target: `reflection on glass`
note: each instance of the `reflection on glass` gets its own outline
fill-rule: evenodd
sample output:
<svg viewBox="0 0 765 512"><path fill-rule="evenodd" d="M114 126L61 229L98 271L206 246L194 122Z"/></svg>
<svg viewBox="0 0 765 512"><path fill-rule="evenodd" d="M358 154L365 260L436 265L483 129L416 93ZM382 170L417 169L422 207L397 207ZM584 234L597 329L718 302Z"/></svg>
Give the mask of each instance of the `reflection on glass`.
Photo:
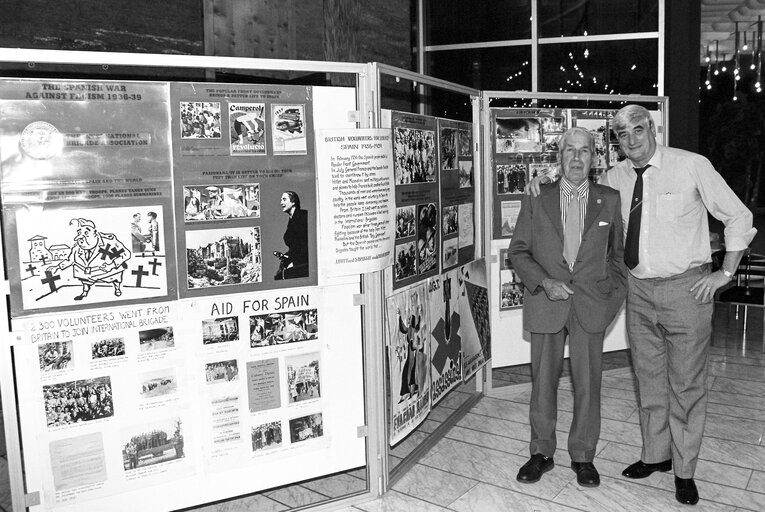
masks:
<svg viewBox="0 0 765 512"><path fill-rule="evenodd" d="M587 0L574 2L558 0L538 0L539 24L539 37L549 37L595 35L644 32L654 32L658 30L658 0L644 0L637 2L633 0Z"/></svg>

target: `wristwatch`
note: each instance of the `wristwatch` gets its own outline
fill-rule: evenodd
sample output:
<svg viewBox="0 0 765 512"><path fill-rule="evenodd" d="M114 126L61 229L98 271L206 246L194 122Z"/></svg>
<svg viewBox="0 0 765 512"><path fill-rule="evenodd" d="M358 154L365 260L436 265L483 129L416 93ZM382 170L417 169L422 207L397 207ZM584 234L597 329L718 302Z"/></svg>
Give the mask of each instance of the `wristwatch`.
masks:
<svg viewBox="0 0 765 512"><path fill-rule="evenodd" d="M724 275L729 279L727 280L732 280L735 274L723 268L721 270Z"/></svg>

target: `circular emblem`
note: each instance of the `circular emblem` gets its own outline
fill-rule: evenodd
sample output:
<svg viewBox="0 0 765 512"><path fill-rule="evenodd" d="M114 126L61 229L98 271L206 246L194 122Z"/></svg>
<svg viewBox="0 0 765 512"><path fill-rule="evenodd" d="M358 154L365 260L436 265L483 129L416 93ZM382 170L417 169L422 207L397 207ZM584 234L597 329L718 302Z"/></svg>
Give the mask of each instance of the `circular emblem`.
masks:
<svg viewBox="0 0 765 512"><path fill-rule="evenodd" d="M26 126L21 134L21 139L20 143L21 149L25 154L32 158L40 160L48 159L58 154L63 146L63 137L56 127L47 122L37 121Z"/></svg>

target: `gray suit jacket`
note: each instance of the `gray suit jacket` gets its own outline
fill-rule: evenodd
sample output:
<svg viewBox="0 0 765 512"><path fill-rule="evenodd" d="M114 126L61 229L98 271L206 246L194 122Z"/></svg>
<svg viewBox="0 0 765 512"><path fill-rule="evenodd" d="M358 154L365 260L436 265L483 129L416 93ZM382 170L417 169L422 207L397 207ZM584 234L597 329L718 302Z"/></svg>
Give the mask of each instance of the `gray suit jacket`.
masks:
<svg viewBox="0 0 765 512"><path fill-rule="evenodd" d="M560 206L560 181L543 187L537 198L525 194L509 250L510 259L525 288L523 313L524 329L538 333L556 333L564 327L573 306L581 325L588 333L604 332L619 310L626 295L626 268L623 262L623 231L619 192L605 186L591 183L582 240L572 273L563 256L563 230ZM575 292L567 300L550 301L540 283L547 277L564 281Z"/></svg>

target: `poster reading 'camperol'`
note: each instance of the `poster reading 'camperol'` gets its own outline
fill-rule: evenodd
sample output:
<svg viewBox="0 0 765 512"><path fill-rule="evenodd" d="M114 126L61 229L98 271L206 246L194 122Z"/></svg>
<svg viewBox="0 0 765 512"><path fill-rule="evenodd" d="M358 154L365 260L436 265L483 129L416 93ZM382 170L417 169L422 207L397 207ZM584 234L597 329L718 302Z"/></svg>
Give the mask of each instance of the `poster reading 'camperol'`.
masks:
<svg viewBox="0 0 765 512"><path fill-rule="evenodd" d="M394 290L423 280L439 273L441 256L440 244L441 222L438 177L438 159L436 118L394 111L384 111L383 115L389 117L386 122L392 127L396 213L396 234L393 273Z"/></svg>
<svg viewBox="0 0 765 512"><path fill-rule="evenodd" d="M311 87L286 86L274 87L237 84L181 83L171 85L172 136L176 193L175 214L177 243L179 250L180 296L214 295L279 288L315 285L317 280L316 230L317 220Z"/></svg>
<svg viewBox="0 0 765 512"><path fill-rule="evenodd" d="M48 80L7 80L0 83L0 167L7 263L12 292L11 315L17 315L163 299L176 296L175 244L173 240L168 85L155 83Z"/></svg>

